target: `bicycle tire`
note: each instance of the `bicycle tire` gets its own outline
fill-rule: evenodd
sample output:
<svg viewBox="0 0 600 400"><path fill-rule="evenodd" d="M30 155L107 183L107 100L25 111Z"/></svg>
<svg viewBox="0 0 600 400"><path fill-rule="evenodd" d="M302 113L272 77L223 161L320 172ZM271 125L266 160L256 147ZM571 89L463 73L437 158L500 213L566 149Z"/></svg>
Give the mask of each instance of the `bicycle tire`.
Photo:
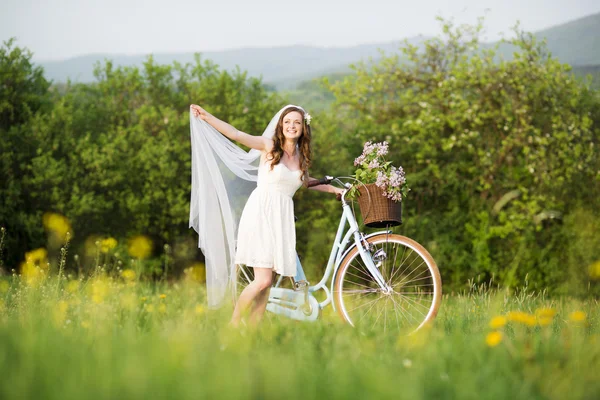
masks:
<svg viewBox="0 0 600 400"><path fill-rule="evenodd" d="M390 330L399 333L411 333L420 329L433 320L437 314L441 303L442 287L441 277L436 262L426 249L414 240L401 235L384 233L365 239L374 247L372 257L378 253L381 258L384 252L386 257L378 264L385 281L394 289L389 293L384 293L368 271L358 251L358 247L354 246L342 260L334 278L333 298L336 309L342 320L361 330L378 329L382 326L384 331ZM387 312L391 312L389 324ZM398 257L400 250L402 254Z"/></svg>

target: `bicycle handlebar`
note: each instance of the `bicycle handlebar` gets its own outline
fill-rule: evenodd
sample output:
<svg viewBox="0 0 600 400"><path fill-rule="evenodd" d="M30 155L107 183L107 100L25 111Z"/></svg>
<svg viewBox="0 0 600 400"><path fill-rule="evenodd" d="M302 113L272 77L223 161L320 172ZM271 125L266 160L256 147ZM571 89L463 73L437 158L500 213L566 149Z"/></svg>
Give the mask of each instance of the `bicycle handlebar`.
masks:
<svg viewBox="0 0 600 400"><path fill-rule="evenodd" d="M324 185L331 183L333 181L334 177L329 176L325 176L325 177L318 180L312 181L308 183L307 187L311 187L315 186Z"/></svg>

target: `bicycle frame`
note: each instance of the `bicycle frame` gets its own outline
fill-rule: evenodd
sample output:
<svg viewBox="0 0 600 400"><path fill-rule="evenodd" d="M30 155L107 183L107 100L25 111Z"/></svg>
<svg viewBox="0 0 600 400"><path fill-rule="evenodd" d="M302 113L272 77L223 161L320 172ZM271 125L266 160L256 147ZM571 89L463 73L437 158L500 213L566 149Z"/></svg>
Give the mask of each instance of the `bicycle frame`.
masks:
<svg viewBox="0 0 600 400"><path fill-rule="evenodd" d="M379 285L381 289L385 291L390 290L389 285L386 283L379 270L374 263L368 248L363 245L363 241L368 237L383 233L378 232L365 236L359 231L359 227L352 210L350 206L345 200L345 192L342 198L342 205L343 211L328 261L326 269L322 278L316 285L308 287L308 292L312 293L322 289L326 292L326 299L318 304L319 309L323 309L326 306L331 303L332 298L331 293L333 291L334 279L331 280L330 289L326 286L331 276L334 275L347 252L352 248L351 241L357 246L359 253L367 268ZM294 302L293 295L289 289L278 288L283 278L280 276L274 288L271 289L271 293L269 301L275 304L292 306L298 304L298 300ZM304 272L300 260L297 258L297 276L293 279L297 282L305 280ZM277 307L272 306L267 308L272 312L285 314L287 313ZM314 296L309 295L313 300ZM296 292L298 296L302 294Z"/></svg>

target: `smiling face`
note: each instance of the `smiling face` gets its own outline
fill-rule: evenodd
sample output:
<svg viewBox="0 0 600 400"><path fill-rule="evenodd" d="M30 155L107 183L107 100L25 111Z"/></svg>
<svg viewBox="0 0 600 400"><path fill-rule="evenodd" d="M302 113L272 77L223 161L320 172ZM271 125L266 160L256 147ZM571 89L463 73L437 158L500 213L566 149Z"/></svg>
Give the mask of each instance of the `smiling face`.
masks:
<svg viewBox="0 0 600 400"><path fill-rule="evenodd" d="M303 130L303 116L300 112L296 111L291 111L283 117L282 126L284 135L286 139L297 140L301 137Z"/></svg>

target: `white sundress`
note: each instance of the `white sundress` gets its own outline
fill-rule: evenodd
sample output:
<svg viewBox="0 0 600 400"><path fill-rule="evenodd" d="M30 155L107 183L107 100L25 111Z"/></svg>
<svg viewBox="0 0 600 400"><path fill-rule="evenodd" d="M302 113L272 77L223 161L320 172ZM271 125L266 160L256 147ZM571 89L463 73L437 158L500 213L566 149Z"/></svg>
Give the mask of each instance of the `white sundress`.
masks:
<svg viewBox="0 0 600 400"><path fill-rule="evenodd" d="M261 162L258 172L257 188L252 192L243 210L238 228L238 233L235 263L260 268L272 268L277 273L284 276L296 276L296 239L294 219L294 206L292 197L302 184L301 177L303 171L299 170L292 171L281 162L270 169L270 162Z"/></svg>

